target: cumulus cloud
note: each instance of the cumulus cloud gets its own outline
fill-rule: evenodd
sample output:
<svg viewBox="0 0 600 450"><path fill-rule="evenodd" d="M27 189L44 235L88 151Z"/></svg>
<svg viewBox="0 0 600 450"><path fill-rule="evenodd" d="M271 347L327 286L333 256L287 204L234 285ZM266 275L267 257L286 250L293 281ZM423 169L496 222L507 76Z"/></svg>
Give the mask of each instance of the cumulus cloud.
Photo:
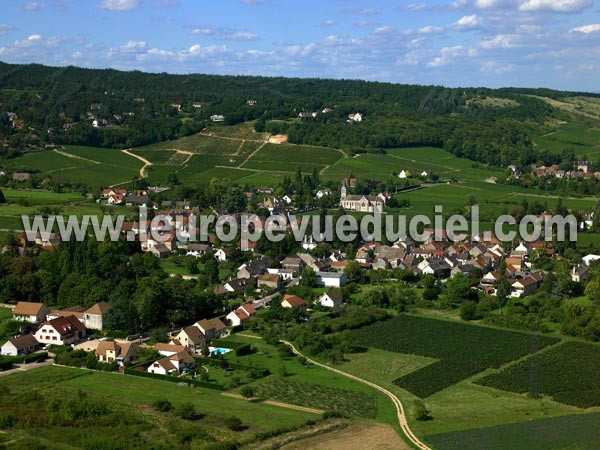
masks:
<svg viewBox="0 0 600 450"><path fill-rule="evenodd" d="M0 24L0 35L5 35L14 30L14 27L10 25L6 24Z"/></svg>
<svg viewBox="0 0 600 450"><path fill-rule="evenodd" d="M141 4L141 0L102 0L99 4L100 8L109 10L118 11L130 11L138 8Z"/></svg>
<svg viewBox="0 0 600 450"><path fill-rule="evenodd" d="M528 0L520 4L519 9L523 11L550 11L566 13L578 12L588 8L593 5L593 0Z"/></svg>
<svg viewBox="0 0 600 450"><path fill-rule="evenodd" d="M452 24L452 27L458 30L466 30L473 29L479 27L482 23L482 19L476 14L464 16L456 22Z"/></svg>
<svg viewBox="0 0 600 450"><path fill-rule="evenodd" d="M516 8L521 11L548 11L562 13L570 13L582 11L593 5L593 0L475 0L475 6L481 9L499 9Z"/></svg>
<svg viewBox="0 0 600 450"><path fill-rule="evenodd" d="M440 67L445 65L451 62L456 58L465 56L469 52L465 47L461 45L456 46L448 47L443 47L440 51L440 55L436 57L432 60L427 63L427 67L434 68Z"/></svg>
<svg viewBox="0 0 600 450"><path fill-rule="evenodd" d="M421 27L418 31L419 33L424 34L439 34L443 32L445 28L434 26L429 25L427 26Z"/></svg>
<svg viewBox="0 0 600 450"><path fill-rule="evenodd" d="M600 24L589 24L591 25L586 25L574 28L570 31L575 33L590 34L600 32Z"/></svg>
<svg viewBox="0 0 600 450"><path fill-rule="evenodd" d="M506 35L499 35L489 38L481 42L480 47L488 49L495 48L512 48L516 46L516 40L517 40L516 36Z"/></svg>

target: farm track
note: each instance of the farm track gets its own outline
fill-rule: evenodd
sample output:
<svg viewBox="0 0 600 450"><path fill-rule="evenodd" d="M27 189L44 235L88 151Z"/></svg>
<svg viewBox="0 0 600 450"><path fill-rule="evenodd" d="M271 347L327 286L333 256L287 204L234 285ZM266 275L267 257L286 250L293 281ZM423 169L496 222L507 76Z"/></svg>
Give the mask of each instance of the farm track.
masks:
<svg viewBox="0 0 600 450"><path fill-rule="evenodd" d="M153 163L139 155L137 155L131 152L131 149L125 149L127 150L122 150L122 153L135 158L139 160L145 164L140 169L139 173L140 175L140 179L146 178L147 176L146 169L151 166L154 164Z"/></svg>
<svg viewBox="0 0 600 450"><path fill-rule="evenodd" d="M239 169L243 168L242 166L245 164L257 154L261 149L265 147L265 145L269 142L265 141L253 152L239 165L236 167Z"/></svg>
<svg viewBox="0 0 600 450"><path fill-rule="evenodd" d="M97 165L101 165L102 163L98 161L86 158L66 152L56 149L52 151L62 156L68 157L68 158L80 160L92 163Z"/></svg>
<svg viewBox="0 0 600 450"><path fill-rule="evenodd" d="M396 408L399 425L402 431L409 441L416 447L422 450L431 450L431 448L429 447L418 438L409 427L403 405L397 396L388 390L374 383L351 374L318 362L304 355L292 344L282 339L281 342L290 347L294 354L304 358L312 364L325 369L359 382L373 388L387 396L394 404Z"/></svg>
<svg viewBox="0 0 600 450"><path fill-rule="evenodd" d="M296 405L277 401L267 400L261 400L259 403L291 409L299 411L312 413L317 414L322 414L326 411L319 409L313 408ZM220 394L221 395L237 399L244 399L244 397L238 394L225 392Z"/></svg>

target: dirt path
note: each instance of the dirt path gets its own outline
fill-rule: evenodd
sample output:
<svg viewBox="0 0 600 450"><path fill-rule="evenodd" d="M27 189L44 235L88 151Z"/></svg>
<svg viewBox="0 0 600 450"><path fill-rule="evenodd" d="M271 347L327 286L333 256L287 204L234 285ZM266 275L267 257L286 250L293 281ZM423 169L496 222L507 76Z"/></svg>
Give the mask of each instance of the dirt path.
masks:
<svg viewBox="0 0 600 450"><path fill-rule="evenodd" d="M241 164L237 166L238 169L243 167L242 166L245 164L267 144L269 142L263 142L260 146L245 159Z"/></svg>
<svg viewBox="0 0 600 450"><path fill-rule="evenodd" d="M322 414L326 411L318 409L307 407L275 401L269 400L261 400L260 403L275 406L306 412L317 414ZM243 399L245 398L238 394L224 392L221 395L233 398L239 399Z"/></svg>
<svg viewBox="0 0 600 450"><path fill-rule="evenodd" d="M431 450L426 444L419 440L409 427L403 405L397 396L388 390L374 383L343 371L318 362L304 355L296 349L294 345L289 342L282 340L281 342L289 346L296 355L303 357L312 364L346 377L362 383L375 389L382 393L392 400L396 408L399 425L406 437L410 440L413 445L422 450Z"/></svg>
<svg viewBox="0 0 600 450"><path fill-rule="evenodd" d="M135 154L130 151L132 149L128 149L126 150L122 150L122 153L135 158L139 160L144 163L144 165L140 170L139 174L142 179L147 177L146 169L151 166L153 165L150 161L146 159L141 156Z"/></svg>
<svg viewBox="0 0 600 450"><path fill-rule="evenodd" d="M69 158L74 159L80 160L92 163L96 165L100 165L102 163L101 162L94 160L82 157L69 153L56 149L52 151L58 154Z"/></svg>

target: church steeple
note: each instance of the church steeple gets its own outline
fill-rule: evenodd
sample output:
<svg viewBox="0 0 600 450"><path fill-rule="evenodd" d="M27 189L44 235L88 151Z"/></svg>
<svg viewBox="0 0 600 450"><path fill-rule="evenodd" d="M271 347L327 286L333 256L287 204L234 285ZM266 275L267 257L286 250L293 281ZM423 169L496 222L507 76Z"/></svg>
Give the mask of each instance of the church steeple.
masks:
<svg viewBox="0 0 600 450"><path fill-rule="evenodd" d="M342 181L341 194L341 200L345 199L347 195L347 188L346 181L345 177Z"/></svg>

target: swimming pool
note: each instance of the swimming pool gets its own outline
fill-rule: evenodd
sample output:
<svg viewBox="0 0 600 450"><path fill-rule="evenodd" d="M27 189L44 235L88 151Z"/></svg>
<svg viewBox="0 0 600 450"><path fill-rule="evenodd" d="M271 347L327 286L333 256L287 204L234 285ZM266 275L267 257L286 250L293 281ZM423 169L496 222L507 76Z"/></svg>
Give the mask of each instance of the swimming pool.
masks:
<svg viewBox="0 0 600 450"><path fill-rule="evenodd" d="M228 348L214 347L209 347L210 354L222 355L227 353L231 351L232 350Z"/></svg>

